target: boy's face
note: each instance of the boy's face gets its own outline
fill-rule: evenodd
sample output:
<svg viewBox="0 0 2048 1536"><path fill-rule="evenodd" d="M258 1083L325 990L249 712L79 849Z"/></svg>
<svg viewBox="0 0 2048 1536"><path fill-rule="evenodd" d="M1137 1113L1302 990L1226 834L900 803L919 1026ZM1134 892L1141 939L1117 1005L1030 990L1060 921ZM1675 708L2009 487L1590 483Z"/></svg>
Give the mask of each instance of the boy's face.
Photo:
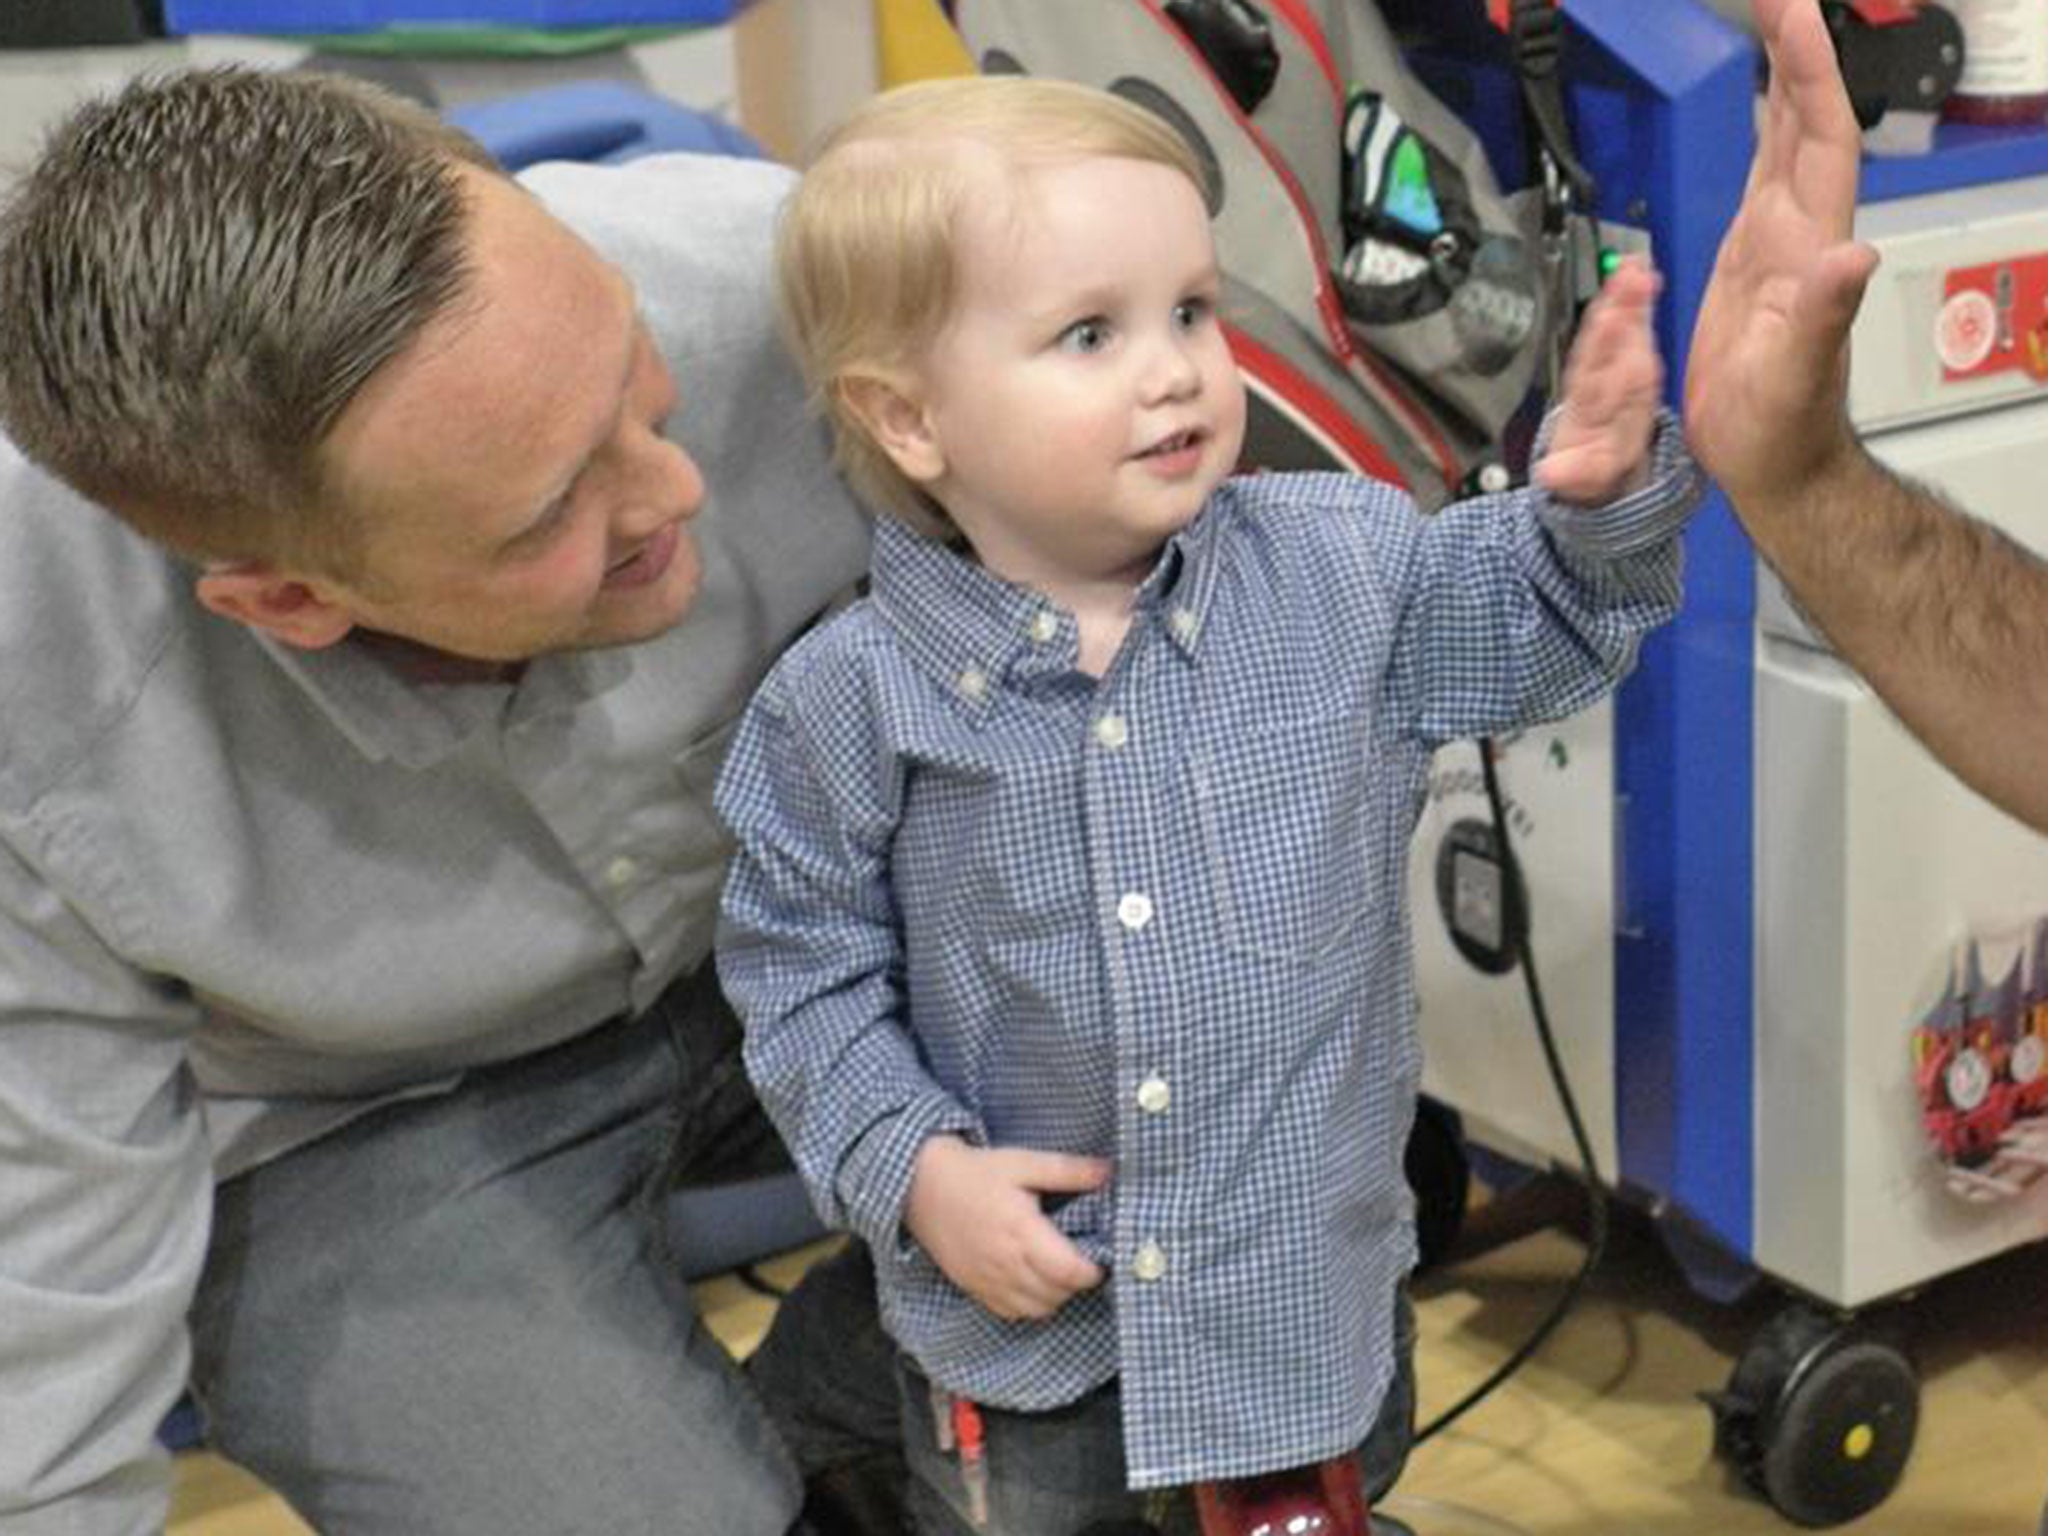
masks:
<svg viewBox="0 0 2048 1536"><path fill-rule="evenodd" d="M991 175L990 194L962 234L956 309L918 369L916 383L937 471L925 483L973 543L980 560L999 575L1033 585L1142 575L1166 538L1187 524L1236 462L1244 430L1244 392L1217 318L1219 279L1207 211L1194 185L1170 166L1100 157Z"/></svg>

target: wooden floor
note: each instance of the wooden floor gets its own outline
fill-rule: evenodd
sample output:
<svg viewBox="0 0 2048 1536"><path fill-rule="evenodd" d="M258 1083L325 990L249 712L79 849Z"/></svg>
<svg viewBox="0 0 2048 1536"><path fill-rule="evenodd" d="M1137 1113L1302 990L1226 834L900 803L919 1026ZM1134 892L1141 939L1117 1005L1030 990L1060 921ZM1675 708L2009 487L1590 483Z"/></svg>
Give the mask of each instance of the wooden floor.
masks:
<svg viewBox="0 0 2048 1536"><path fill-rule="evenodd" d="M1774 1308L1770 1299L1721 1308L1693 1296L1640 1222L1624 1220L1614 1234L1603 1272L1545 1350L1489 1400L1414 1455L1393 1506L1424 1536L1766 1536L1794 1531L1712 1457L1710 1416L1693 1394L1723 1385L1737 1355ZM2048 1486L2048 1245L2038 1245L1934 1284L1908 1307L1923 1389L1919 1441L1900 1487L1882 1507L1844 1529L1858 1536L2032 1536ZM1424 1417L1480 1378L1527 1334L1584 1250L1546 1219L1557 1211L1540 1190L1475 1211L1459 1259L1418 1284ZM213 1457L182 1457L171 1536L300 1536L306 1528L238 1471ZM711 1327L737 1352L751 1348L770 1316L770 1303L731 1278L699 1288ZM795 1255L766 1269L786 1282L814 1255Z"/></svg>

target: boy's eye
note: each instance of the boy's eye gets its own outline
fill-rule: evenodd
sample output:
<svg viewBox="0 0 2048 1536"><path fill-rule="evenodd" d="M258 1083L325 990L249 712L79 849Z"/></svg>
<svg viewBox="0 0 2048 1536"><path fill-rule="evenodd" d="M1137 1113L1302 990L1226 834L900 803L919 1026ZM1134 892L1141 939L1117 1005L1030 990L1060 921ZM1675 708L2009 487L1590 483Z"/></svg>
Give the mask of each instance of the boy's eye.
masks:
<svg viewBox="0 0 2048 1536"><path fill-rule="evenodd" d="M1109 342L1110 330L1108 323L1097 316L1076 322L1065 330L1059 339L1060 346L1065 350L1082 353L1091 353L1101 350Z"/></svg>
<svg viewBox="0 0 2048 1536"><path fill-rule="evenodd" d="M1213 311L1213 305L1205 298L1189 298L1175 306L1173 318L1177 328L1188 331L1198 329Z"/></svg>

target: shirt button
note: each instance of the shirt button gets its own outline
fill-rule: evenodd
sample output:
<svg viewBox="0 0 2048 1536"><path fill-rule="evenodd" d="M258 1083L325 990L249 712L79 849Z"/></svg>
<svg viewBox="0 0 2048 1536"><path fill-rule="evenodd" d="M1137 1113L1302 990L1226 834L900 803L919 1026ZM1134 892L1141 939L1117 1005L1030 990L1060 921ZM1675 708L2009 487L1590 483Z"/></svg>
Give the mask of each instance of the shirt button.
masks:
<svg viewBox="0 0 2048 1536"><path fill-rule="evenodd" d="M1124 717L1109 713L1098 719L1094 727L1094 735L1099 744L1108 750L1115 751L1125 746L1129 738L1129 727Z"/></svg>
<svg viewBox="0 0 2048 1536"><path fill-rule="evenodd" d="M615 891L624 889L635 880L639 872L639 867L633 858L621 856L614 859L607 865L604 874L605 881Z"/></svg>
<svg viewBox="0 0 2048 1536"><path fill-rule="evenodd" d="M1169 625L1174 636L1183 643L1192 641L1199 628L1199 620L1193 611L1184 607L1173 609L1169 619Z"/></svg>
<svg viewBox="0 0 2048 1536"><path fill-rule="evenodd" d="M1042 609L1033 616L1029 628L1029 633L1032 640L1040 644L1050 643L1057 635L1059 626L1058 617L1051 611Z"/></svg>
<svg viewBox="0 0 2048 1536"><path fill-rule="evenodd" d="M970 701L979 702L986 696L989 684L987 674L977 668L970 667L962 672L957 679L957 686L960 693Z"/></svg>
<svg viewBox="0 0 2048 1536"><path fill-rule="evenodd" d="M1143 1282L1155 1282L1165 1275L1168 1265L1166 1253L1157 1242L1147 1240L1138 1247L1133 1256L1132 1269L1135 1278Z"/></svg>
<svg viewBox="0 0 2048 1536"><path fill-rule="evenodd" d="M1146 894L1133 892L1120 897L1117 907L1117 916L1120 923L1129 930L1136 931L1145 927L1154 917L1154 904Z"/></svg>
<svg viewBox="0 0 2048 1536"><path fill-rule="evenodd" d="M1155 1076L1147 1079L1138 1086L1136 1100L1140 1108L1151 1115L1164 1114L1171 1104L1171 1091L1167 1082L1161 1077Z"/></svg>

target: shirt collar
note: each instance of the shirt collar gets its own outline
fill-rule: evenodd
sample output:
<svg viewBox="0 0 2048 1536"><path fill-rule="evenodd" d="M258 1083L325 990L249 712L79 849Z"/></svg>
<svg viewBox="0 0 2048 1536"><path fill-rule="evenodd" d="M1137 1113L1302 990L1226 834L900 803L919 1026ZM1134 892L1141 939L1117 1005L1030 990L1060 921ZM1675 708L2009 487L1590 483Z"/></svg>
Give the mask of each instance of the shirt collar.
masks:
<svg viewBox="0 0 2048 1536"><path fill-rule="evenodd" d="M349 640L316 651L295 647L258 632L257 641L364 757L418 770L445 759L482 727L514 715L542 714L566 708L617 683L629 668L628 660L613 650L576 652L541 657L529 664L519 682L425 683L409 678L386 658Z"/></svg>
<svg viewBox="0 0 2048 1536"><path fill-rule="evenodd" d="M1037 591L997 577L957 550L886 517L877 520L871 566L871 592L878 611L916 661L973 715L984 713L998 684L1072 671L1078 656L1078 632L1072 616ZM1219 530L1225 518L1216 498L1185 528L1171 538L1134 596L1134 623L1157 622L1173 647L1190 662L1196 659L1219 564Z"/></svg>

